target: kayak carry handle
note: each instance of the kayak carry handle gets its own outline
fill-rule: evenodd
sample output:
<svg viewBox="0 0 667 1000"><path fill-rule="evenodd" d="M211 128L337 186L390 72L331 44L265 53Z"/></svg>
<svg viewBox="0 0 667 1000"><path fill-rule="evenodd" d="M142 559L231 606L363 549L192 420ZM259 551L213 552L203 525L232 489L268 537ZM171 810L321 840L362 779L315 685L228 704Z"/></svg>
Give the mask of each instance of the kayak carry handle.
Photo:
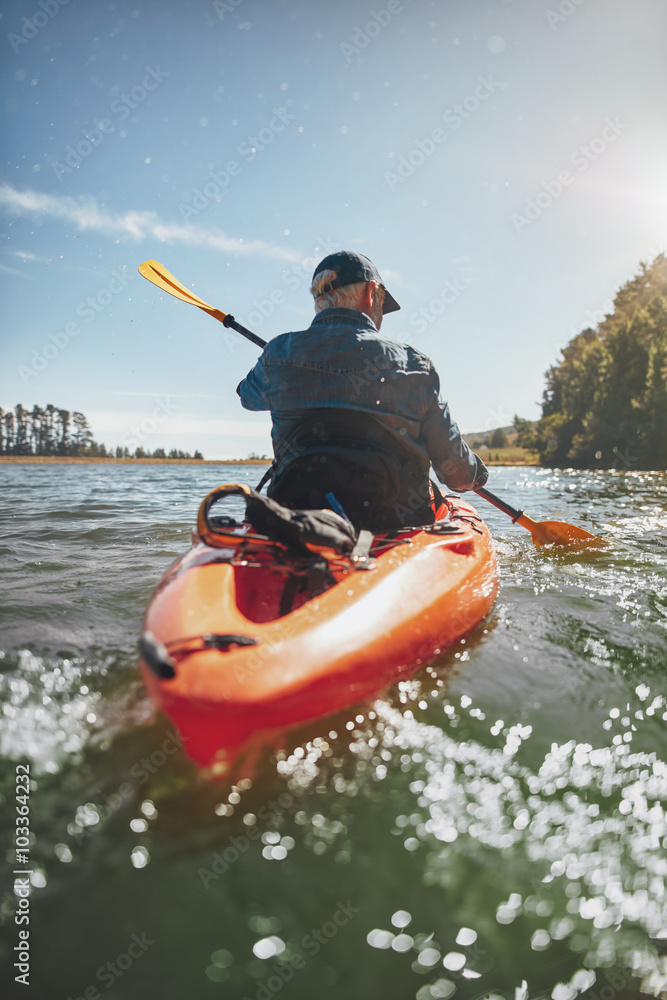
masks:
<svg viewBox="0 0 667 1000"><path fill-rule="evenodd" d="M144 632L140 638L139 643L140 652L152 672L161 680L172 680L176 675L176 664L174 657L183 657L191 653L212 649L227 651L233 646L243 647L257 645L260 640L255 637L236 633L232 634L207 633L169 642L166 646L158 641L151 632Z"/></svg>
<svg viewBox="0 0 667 1000"><path fill-rule="evenodd" d="M200 505L197 517L197 532L202 540L211 545L220 545L220 542L215 539L214 535L229 534L229 532L220 531L209 519L209 514L212 507L221 499L228 496L242 496L247 500L250 494L250 488L243 484L225 484L209 492Z"/></svg>
<svg viewBox="0 0 667 1000"><path fill-rule="evenodd" d="M139 640L139 650L146 663L151 670L159 679L166 680L173 679L176 675L175 664L164 645L157 640L150 631L142 634Z"/></svg>

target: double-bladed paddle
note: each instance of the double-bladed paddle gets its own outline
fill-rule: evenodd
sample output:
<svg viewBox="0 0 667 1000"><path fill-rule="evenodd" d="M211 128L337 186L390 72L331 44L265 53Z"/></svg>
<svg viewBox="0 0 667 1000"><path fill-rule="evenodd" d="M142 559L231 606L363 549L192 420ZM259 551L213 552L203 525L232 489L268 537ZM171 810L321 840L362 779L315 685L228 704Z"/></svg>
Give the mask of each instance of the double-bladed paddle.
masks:
<svg viewBox="0 0 667 1000"><path fill-rule="evenodd" d="M585 530L564 522L550 520L537 522L524 514L522 510L517 510L484 488L479 488L475 492L502 511L531 533L533 543L537 546L554 544L559 545L597 545L604 544L602 539ZM139 273L161 289L187 303L195 305L228 327L235 330L259 347L266 347L265 341L235 321L234 317L213 307L197 296L178 281L165 267L155 260L149 260L138 266Z"/></svg>
<svg viewBox="0 0 667 1000"><path fill-rule="evenodd" d="M583 529L566 522L550 520L536 521L524 514L523 510L517 510L507 503L484 488L481 487L474 491L480 496L512 518L513 522L518 524L530 532L533 543L537 546L549 545L553 544L558 545L598 546L605 544L603 539Z"/></svg>
<svg viewBox="0 0 667 1000"><path fill-rule="evenodd" d="M262 348L266 346L266 341L250 331L237 322L234 317L213 307L197 296L178 281L165 267L155 260L148 260L138 267L139 273L158 287L181 300L194 305L206 312L227 327L234 329L247 339Z"/></svg>

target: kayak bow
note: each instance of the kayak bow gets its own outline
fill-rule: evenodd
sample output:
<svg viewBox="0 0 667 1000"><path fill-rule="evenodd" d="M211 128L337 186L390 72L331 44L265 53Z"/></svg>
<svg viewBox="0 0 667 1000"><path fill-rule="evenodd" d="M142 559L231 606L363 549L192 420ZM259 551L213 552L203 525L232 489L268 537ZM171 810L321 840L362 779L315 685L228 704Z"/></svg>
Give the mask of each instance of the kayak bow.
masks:
<svg viewBox="0 0 667 1000"><path fill-rule="evenodd" d="M285 545L257 534L247 522L237 524L221 517L214 532L193 532L193 547L167 571L148 604L140 647L142 672L151 698L179 727L187 753L201 765L212 766L258 731L278 730L345 709L379 693L387 685L407 677L469 633L491 610L498 590L498 570L489 530L473 507L458 497L444 498L433 525L377 535L363 558L326 551L294 552Z"/></svg>

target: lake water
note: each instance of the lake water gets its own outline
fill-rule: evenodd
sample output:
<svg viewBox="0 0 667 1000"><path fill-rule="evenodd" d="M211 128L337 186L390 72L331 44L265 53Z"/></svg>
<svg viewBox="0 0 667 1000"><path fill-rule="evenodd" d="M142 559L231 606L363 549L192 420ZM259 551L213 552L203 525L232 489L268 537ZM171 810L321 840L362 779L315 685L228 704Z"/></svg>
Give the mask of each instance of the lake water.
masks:
<svg viewBox="0 0 667 1000"><path fill-rule="evenodd" d="M0 536L3 594L0 637L2 846L0 957L5 994L44 1000L183 1000L189 998L316 1000L573 999L623 1000L667 994L665 872L667 593L667 478L660 474L583 473L493 468L489 487L537 519L555 517L606 535L611 547L599 554L559 556L534 549L528 534L479 500L496 541L501 572L500 597L488 620L470 637L415 677L374 702L291 733L281 748L266 748L231 784L206 781L182 754L169 721L154 717L136 670L136 643L149 595L169 562L186 548L200 499L212 487L231 480L255 484L264 469L247 466L0 466L2 505ZM16 764L30 769L31 893L23 903L13 893ZM30 988L14 984L15 907L29 908Z"/></svg>

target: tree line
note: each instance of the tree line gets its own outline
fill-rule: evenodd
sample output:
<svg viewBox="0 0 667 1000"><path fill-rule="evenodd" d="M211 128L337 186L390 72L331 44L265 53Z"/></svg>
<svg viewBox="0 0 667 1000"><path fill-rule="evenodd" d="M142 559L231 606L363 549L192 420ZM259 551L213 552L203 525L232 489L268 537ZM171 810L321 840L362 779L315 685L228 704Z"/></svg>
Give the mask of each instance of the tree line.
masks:
<svg viewBox="0 0 667 1000"><path fill-rule="evenodd" d="M78 411L69 411L49 404L43 408L36 405L29 409L18 403L14 408L6 411L0 407L0 454L10 455L61 456L90 457L147 458L172 459L176 460L203 459L201 452L197 450L192 454L176 449L166 451L162 447L151 451L138 447L132 453L127 447L119 446L114 449L107 449L105 445L95 441L86 416Z"/></svg>
<svg viewBox="0 0 667 1000"><path fill-rule="evenodd" d="M667 470L667 257L660 253L650 265L642 263L637 274L622 286L616 295L613 310L594 328L585 329L570 340L561 353L561 358L547 370L542 403L542 417L535 423L516 417L517 445L537 450L543 465L561 467Z"/></svg>
<svg viewBox="0 0 667 1000"><path fill-rule="evenodd" d="M473 450L478 450L483 447L490 449L503 449L509 447L510 443L506 430L502 426L485 435L479 433L463 435L464 439Z"/></svg>

